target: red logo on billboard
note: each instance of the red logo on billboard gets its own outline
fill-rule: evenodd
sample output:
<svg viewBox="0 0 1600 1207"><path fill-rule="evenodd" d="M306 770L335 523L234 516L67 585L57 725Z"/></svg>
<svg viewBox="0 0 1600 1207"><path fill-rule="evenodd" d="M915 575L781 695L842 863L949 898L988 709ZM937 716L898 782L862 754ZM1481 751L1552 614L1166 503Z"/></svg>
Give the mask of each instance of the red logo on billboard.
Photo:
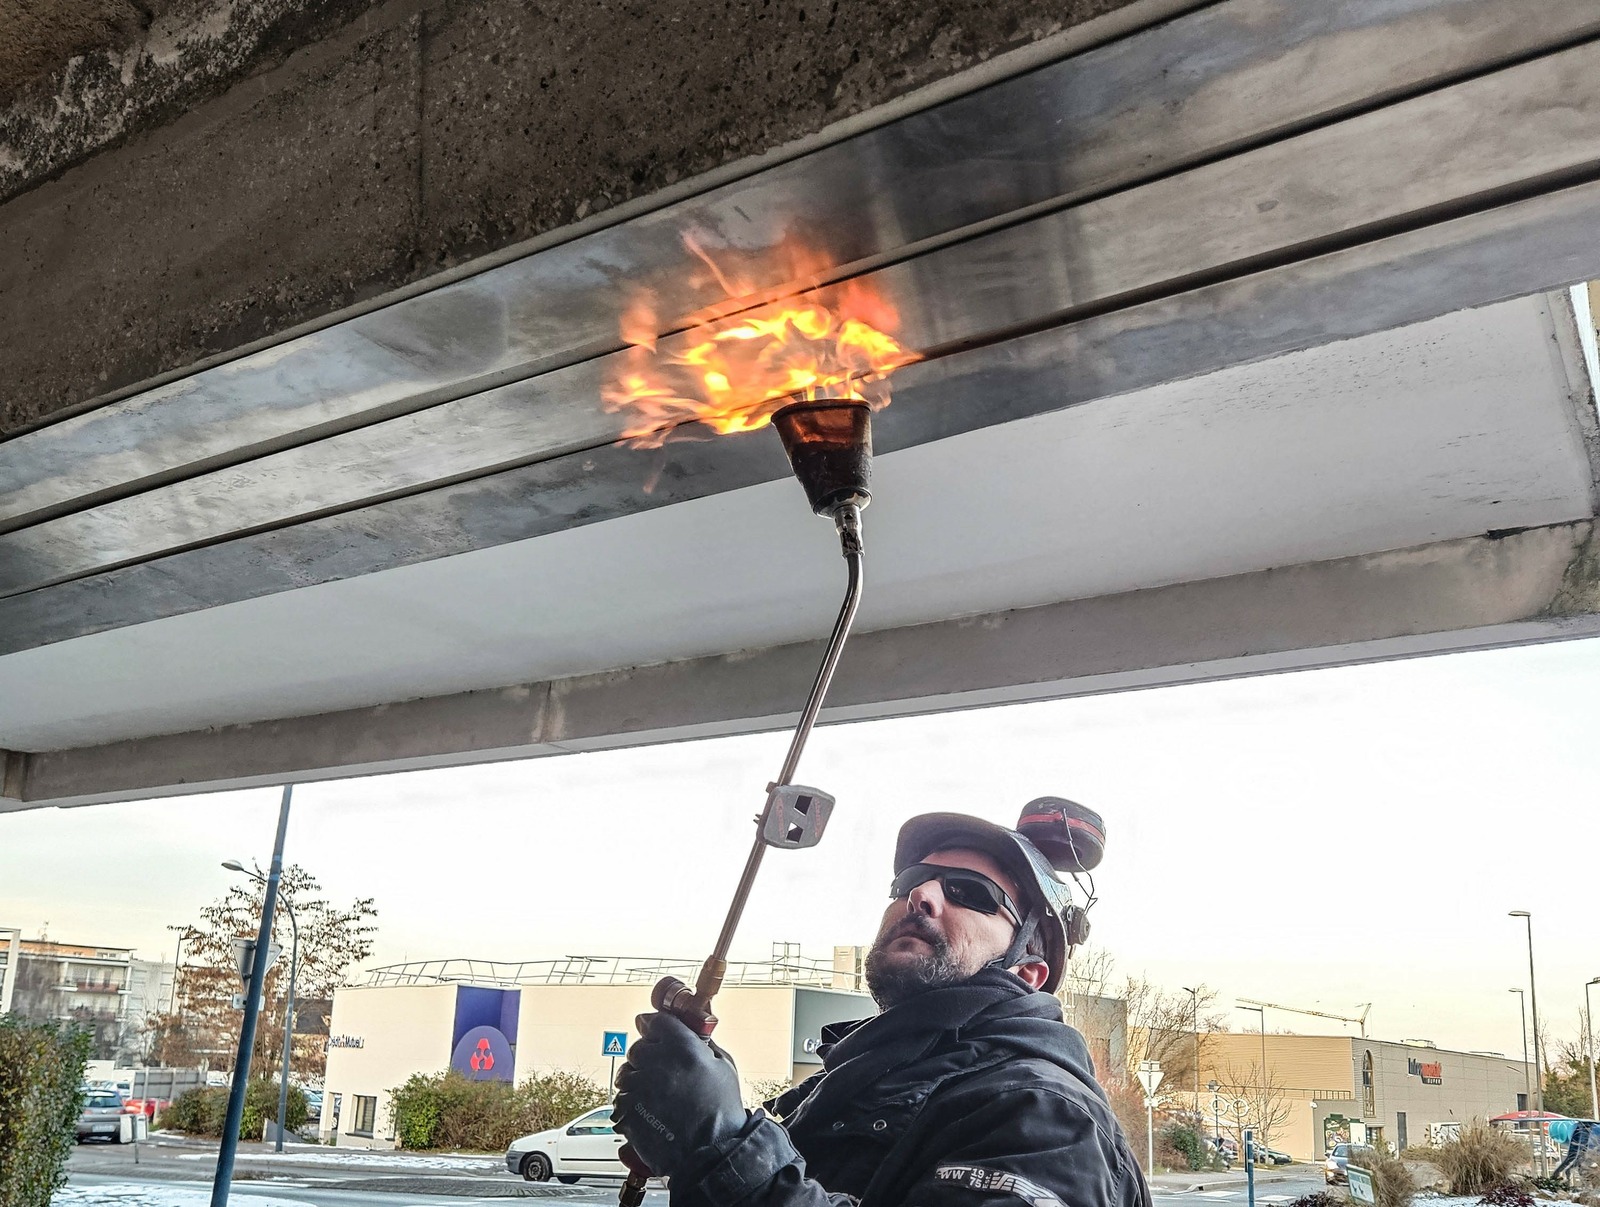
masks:
<svg viewBox="0 0 1600 1207"><path fill-rule="evenodd" d="M469 1063L472 1069L479 1072L491 1070L495 1062L488 1037L480 1037L477 1043L476 1049L469 1058Z"/></svg>

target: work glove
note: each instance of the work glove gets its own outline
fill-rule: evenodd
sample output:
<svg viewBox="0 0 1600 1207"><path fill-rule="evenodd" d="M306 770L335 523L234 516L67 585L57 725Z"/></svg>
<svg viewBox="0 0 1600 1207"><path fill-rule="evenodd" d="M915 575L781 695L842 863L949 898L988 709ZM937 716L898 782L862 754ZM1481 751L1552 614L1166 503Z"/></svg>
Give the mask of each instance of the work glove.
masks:
<svg viewBox="0 0 1600 1207"><path fill-rule="evenodd" d="M741 1101L739 1077L733 1059L717 1045L696 1035L683 1022L666 1012L638 1015L635 1024L641 1036L631 1047L614 1083L618 1091L611 1118L616 1128L629 1142L618 1155L631 1169L641 1163L657 1176L678 1177L693 1172L696 1165L710 1165L725 1144L734 1139L751 1118Z"/></svg>

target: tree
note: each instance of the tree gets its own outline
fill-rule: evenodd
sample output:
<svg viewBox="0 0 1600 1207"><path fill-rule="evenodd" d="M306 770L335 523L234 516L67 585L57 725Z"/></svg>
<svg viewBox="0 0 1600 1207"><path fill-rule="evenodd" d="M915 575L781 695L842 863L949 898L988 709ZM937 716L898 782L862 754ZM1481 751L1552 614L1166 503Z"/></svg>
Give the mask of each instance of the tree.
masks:
<svg viewBox="0 0 1600 1207"><path fill-rule="evenodd" d="M1223 1103L1220 1119L1221 1126L1232 1134L1242 1157L1243 1153L1243 1131L1247 1128L1253 1129L1255 1144L1267 1148L1290 1120L1292 1104L1284 1087L1273 1075L1269 1068L1264 1078L1260 1066L1254 1063L1242 1068L1230 1063L1217 1074L1219 1088L1217 1092Z"/></svg>
<svg viewBox="0 0 1600 1207"><path fill-rule="evenodd" d="M223 897L202 909L186 940L185 961L178 971L177 1009L153 1020L152 1058L162 1064L232 1070L242 1015L231 1002L243 989L235 960L234 939L255 939L260 922L265 887L253 880L233 885ZM373 899L362 898L339 910L321 895L321 886L305 869L292 864L283 871L271 942L281 948L281 956L266 972L263 1003L251 1059L251 1076L268 1076L277 1066L282 1047L291 947L291 926L283 901L291 903L300 926L296 999L330 998L352 966L371 955L377 912ZM325 1068L324 1036L302 1034L297 1026L291 1057L291 1073L301 1079L319 1077Z"/></svg>
<svg viewBox="0 0 1600 1207"><path fill-rule="evenodd" d="M1085 1036L1113 1110L1135 1150L1143 1154L1147 1124L1143 1091L1137 1076L1141 1062L1155 1060L1162 1066L1161 1096L1182 1107L1191 1107L1197 1054L1204 1068L1212 1034L1226 1029L1224 1017L1215 1010L1215 993L1202 983L1193 998L1186 990L1164 990L1141 976L1116 977L1114 958L1102 948L1083 948L1069 965L1059 993L1066 1020Z"/></svg>
<svg viewBox="0 0 1600 1207"><path fill-rule="evenodd" d="M1559 1041L1553 1045L1546 1041L1544 1053L1547 1062L1543 1092L1545 1111L1578 1118L1591 1118L1592 1102L1590 1088L1588 1059L1580 1032L1580 1039Z"/></svg>
<svg viewBox="0 0 1600 1207"><path fill-rule="evenodd" d="M1212 1033L1226 1030L1225 1017L1215 1009L1216 993L1201 983L1194 998L1185 990L1165 990L1141 976L1116 977L1114 958L1103 949L1085 948L1070 963L1059 994L1067 1021L1103 1052L1096 1065L1102 1079L1136 1085L1139 1066L1144 1061L1157 1061L1163 1069L1162 1091L1174 1099L1193 1089L1198 1046L1201 1067L1205 1066Z"/></svg>

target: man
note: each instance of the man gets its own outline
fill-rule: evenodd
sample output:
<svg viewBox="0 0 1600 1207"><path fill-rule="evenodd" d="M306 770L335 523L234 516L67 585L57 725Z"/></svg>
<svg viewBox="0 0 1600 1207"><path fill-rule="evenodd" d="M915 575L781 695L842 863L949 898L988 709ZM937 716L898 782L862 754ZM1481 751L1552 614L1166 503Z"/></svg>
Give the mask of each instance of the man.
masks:
<svg viewBox="0 0 1600 1207"><path fill-rule="evenodd" d="M1017 831L958 814L927 814L905 823L897 842L891 900L866 963L867 982L883 1013L865 1021L824 1029L823 1071L770 1103L783 1123L741 1105L738 1074L727 1054L666 1013L639 1016L640 1035L620 1072L614 1120L637 1160L670 1179L673 1207L1007 1207L1150 1207L1149 1191L1095 1077L1083 1038L1065 1023L1056 997L1071 946L1085 938L1088 926L1056 870L1087 870L1098 862L1103 835L1098 817L1070 801L1044 797L1027 805Z"/></svg>

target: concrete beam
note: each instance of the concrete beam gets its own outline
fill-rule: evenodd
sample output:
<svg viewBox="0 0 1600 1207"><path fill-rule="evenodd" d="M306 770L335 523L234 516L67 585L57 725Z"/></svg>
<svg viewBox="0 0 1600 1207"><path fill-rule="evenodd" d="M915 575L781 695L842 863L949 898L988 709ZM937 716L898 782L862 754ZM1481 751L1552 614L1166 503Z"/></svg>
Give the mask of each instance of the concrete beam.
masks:
<svg viewBox="0 0 1600 1207"><path fill-rule="evenodd" d="M793 142L990 60L1128 6L1131 0L807 0L710 6L687 0L628 6L572 0L536 5L504 0L461 5L449 0L212 0L176 9L138 45L83 56L55 77L56 91L30 90L0 120L0 297L0 322L13 352L0 394L0 434L150 378L362 303L397 287ZM1147 21L1199 0L1140 0Z"/></svg>
<svg viewBox="0 0 1600 1207"><path fill-rule="evenodd" d="M1593 523L1585 521L861 635L852 641L824 716L830 722L861 720L1586 636L1600 632L1600 538ZM24 756L20 787L0 808L78 805L621 747L774 729L789 725L814 671L819 647L807 643L557 681Z"/></svg>

